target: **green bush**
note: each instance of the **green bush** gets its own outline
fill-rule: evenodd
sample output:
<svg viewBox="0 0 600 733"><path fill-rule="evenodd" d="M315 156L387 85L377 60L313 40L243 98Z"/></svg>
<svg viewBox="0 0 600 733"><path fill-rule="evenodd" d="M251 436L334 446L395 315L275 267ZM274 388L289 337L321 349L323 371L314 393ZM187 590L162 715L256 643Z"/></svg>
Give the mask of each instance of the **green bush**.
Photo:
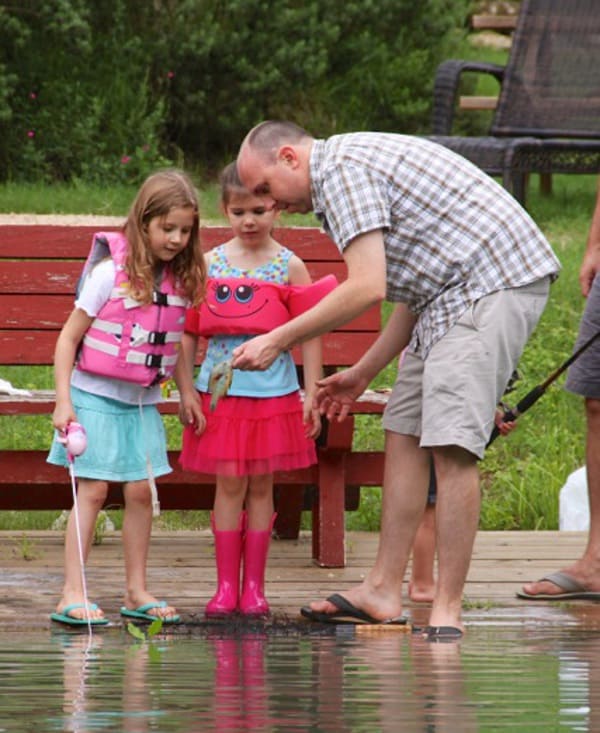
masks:
<svg viewBox="0 0 600 733"><path fill-rule="evenodd" d="M47 0L12 5L0 4L0 158L3 179L20 181L85 179L90 181L137 182L152 170L170 161L159 151L166 103L150 89L148 51L141 38L130 30L126 0L107 0L100 2Z"/></svg>
<svg viewBox="0 0 600 733"><path fill-rule="evenodd" d="M139 182L150 170L173 161L179 165L200 166L209 174L234 155L245 132L263 118L291 118L320 136L359 128L414 132L428 131L432 81L436 64L449 53L461 36L469 0L348 0L266 3L261 0L182 0L176 3L140 3L134 0L29 0L19 3L0 3L0 180L45 181Z"/></svg>
<svg viewBox="0 0 600 733"><path fill-rule="evenodd" d="M456 39L455 30L464 20L467 3L432 0L416 3L411 0L380 0L280 3L277 12L261 0L229 0L225 2L181 3L179 20L191 29L174 51L168 66L174 70L169 121L170 138L196 160L217 161L233 156L248 128L265 118L291 118L320 136L355 129L374 129L412 132L428 129L432 82L435 66Z"/></svg>

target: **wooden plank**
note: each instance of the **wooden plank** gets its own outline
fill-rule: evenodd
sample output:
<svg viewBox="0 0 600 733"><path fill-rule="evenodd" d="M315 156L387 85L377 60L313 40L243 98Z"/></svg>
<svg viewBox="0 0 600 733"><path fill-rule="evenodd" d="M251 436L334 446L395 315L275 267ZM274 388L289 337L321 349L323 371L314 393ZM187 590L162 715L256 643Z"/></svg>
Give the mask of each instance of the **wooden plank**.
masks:
<svg viewBox="0 0 600 733"><path fill-rule="evenodd" d="M53 331L15 329L0 331L0 363L7 365L52 365L57 333ZM323 364L334 367L347 366L359 360L372 344L378 334L370 331L341 333L337 332L326 334L322 337ZM295 362L299 365L303 364L301 347L292 350Z"/></svg>
<svg viewBox="0 0 600 733"><path fill-rule="evenodd" d="M583 552L587 536L585 532L481 532L477 534L464 594L466 631L479 625L494 628L513 626L541 629L567 624L571 628L597 629L598 605L583 601L558 604L520 601L514 596L522 583L569 564ZM346 568L319 568L309 560L310 533L302 532L297 540L272 541L266 573L266 593L274 613L282 620L297 621L300 607L311 601L323 598L335 591L343 593L360 582L375 560L379 537L377 533L346 532ZM21 550L24 532L3 530L0 534L0 557L5 582L11 586L11 603L0 604L0 631L50 628L49 613L54 607L61 592L64 532L27 531L26 536L30 552L26 559ZM169 532L160 529L160 519L155 521L148 562L148 580L151 591L175 604L186 622L201 622L204 606L214 591L216 579L213 538L209 530ZM101 545L92 546L87 566L90 588L112 621L121 626L118 610L122 602L124 574L120 531L105 534ZM405 590L404 603L415 624L428 617L430 605L410 603ZM533 561L523 561L531 551L537 558ZM410 565L404 579L409 579Z"/></svg>
<svg viewBox="0 0 600 733"><path fill-rule="evenodd" d="M58 259L83 258L87 257L91 244L93 234L98 231L116 231L117 227L46 225L7 225L0 227L0 257L5 258L43 258Z"/></svg>
<svg viewBox="0 0 600 733"><path fill-rule="evenodd" d="M118 227L78 226L58 225L54 226L42 225L0 225L0 258L69 259L87 257L91 244L93 234L99 231L117 231ZM282 227L275 230L274 235L281 244L291 248L305 261L339 261L340 253L330 238L317 227ZM207 250L230 239L232 230L228 227L201 227L200 236L203 249Z"/></svg>
<svg viewBox="0 0 600 733"><path fill-rule="evenodd" d="M82 271L84 261L80 259L46 260L0 260L0 294L57 294L70 295L73 300L78 281ZM312 279L316 280L330 274L334 275L339 283L347 279L347 269L345 263L341 261L307 262L307 268Z"/></svg>
<svg viewBox="0 0 600 733"><path fill-rule="evenodd" d="M54 408L55 395L53 390L36 390L31 392L30 396L13 396L0 394L0 415L33 415L48 414L52 412ZM390 390L378 391L367 390L363 395L356 400L351 410L352 414L381 414L385 408ZM179 395L175 389L158 407L161 414L174 415L178 414Z"/></svg>
<svg viewBox="0 0 600 733"><path fill-rule="evenodd" d="M59 331L73 308L74 304L74 295L29 293L4 295L0 293L0 329L15 329L50 330ZM377 306L372 306L367 311L335 329L333 333L356 332L379 332L381 325L381 309ZM0 352L0 363L3 363L3 354Z"/></svg>
<svg viewBox="0 0 600 733"><path fill-rule="evenodd" d="M53 331L55 341L59 332L73 308L74 299L72 295L5 295L0 295L0 329L14 329L49 330ZM6 354L0 354L0 364L4 359Z"/></svg>
<svg viewBox="0 0 600 733"><path fill-rule="evenodd" d="M459 98L459 108L466 110L472 110L487 111L496 109L498 102L498 96L461 96Z"/></svg>
<svg viewBox="0 0 600 733"><path fill-rule="evenodd" d="M0 452L0 510L60 509L69 508L72 502L69 473L64 468L47 463L47 450L12 450ZM179 465L179 450L170 450L168 456L173 472L156 479L163 509L207 509L212 507L215 477L210 474L203 474L185 471ZM320 483L327 485L319 465L297 470L276 472L275 484L284 488L294 486L316 486ZM336 480L341 477L344 484L343 467L336 458L340 451L320 449L319 463L336 462ZM122 504L120 485L114 484L105 505L113 506ZM348 492L350 501L345 501L344 492L337 496L342 508L348 504L356 508L357 490L351 487ZM361 456L372 454L356 454L356 463L361 463ZM12 491L11 487L21 487L21 491ZM376 477L372 473L368 481L374 481Z"/></svg>
<svg viewBox="0 0 600 733"><path fill-rule="evenodd" d="M0 294L39 294L50 293L60 295L69 295L72 302L78 280L82 272L83 260L71 260L58 261L34 260L0 260Z"/></svg>
<svg viewBox="0 0 600 733"><path fill-rule="evenodd" d="M506 14L502 15L498 14L475 14L471 16L471 27L475 30L514 30L516 27L518 14Z"/></svg>

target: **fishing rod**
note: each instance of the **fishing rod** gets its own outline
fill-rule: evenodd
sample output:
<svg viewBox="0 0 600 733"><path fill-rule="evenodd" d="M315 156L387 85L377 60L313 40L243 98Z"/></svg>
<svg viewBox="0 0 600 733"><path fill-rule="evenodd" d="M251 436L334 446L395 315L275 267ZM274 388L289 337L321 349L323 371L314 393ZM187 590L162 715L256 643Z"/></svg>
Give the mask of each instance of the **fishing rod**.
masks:
<svg viewBox="0 0 600 733"><path fill-rule="evenodd" d="M567 360L547 377L545 381L536 386L521 399L515 407L504 411L502 418L502 422L511 422L515 420L537 402L542 396L550 385L600 336L600 330L581 345ZM487 447L497 438L500 433L498 426L495 426L491 434L486 447Z"/></svg>

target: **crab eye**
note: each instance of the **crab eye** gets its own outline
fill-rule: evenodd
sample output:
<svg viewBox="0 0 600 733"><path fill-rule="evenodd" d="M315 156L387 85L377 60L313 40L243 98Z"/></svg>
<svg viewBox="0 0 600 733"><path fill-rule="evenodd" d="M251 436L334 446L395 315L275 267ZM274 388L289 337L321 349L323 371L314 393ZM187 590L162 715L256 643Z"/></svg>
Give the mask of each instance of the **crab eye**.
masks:
<svg viewBox="0 0 600 733"><path fill-rule="evenodd" d="M248 303L253 297L254 292L253 288L246 285L239 285L235 290L234 295L235 299L242 304Z"/></svg>
<svg viewBox="0 0 600 733"><path fill-rule="evenodd" d="M216 301L220 303L224 303L228 301L231 296L231 288L225 284L220 284L216 289L215 297Z"/></svg>

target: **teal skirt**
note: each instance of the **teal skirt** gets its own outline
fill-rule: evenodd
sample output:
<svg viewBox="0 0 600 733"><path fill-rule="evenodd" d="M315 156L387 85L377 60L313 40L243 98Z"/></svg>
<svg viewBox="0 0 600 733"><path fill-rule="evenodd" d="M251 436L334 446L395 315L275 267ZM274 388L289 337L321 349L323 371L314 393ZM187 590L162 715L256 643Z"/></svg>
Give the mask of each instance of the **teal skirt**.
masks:
<svg viewBox="0 0 600 733"><path fill-rule="evenodd" d="M148 459L151 465L153 475L157 477L171 472L166 450L166 437L163 423L156 405L131 405L87 392L71 387L71 395L78 421L85 429L87 436L87 447L84 453L74 459L74 470L76 477L119 482L139 481L148 478ZM52 464L69 467L65 447L57 440L58 431L54 437L47 461Z"/></svg>

